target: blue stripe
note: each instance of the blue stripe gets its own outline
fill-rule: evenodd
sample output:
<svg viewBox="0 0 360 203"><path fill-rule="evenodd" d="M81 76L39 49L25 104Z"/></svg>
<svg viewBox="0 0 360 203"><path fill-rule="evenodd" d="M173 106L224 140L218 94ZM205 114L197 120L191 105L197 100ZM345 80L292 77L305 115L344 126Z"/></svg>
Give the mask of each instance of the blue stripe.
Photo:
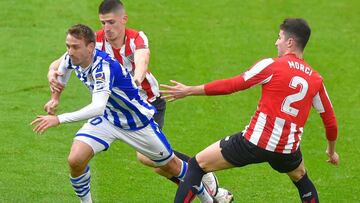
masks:
<svg viewBox="0 0 360 203"><path fill-rule="evenodd" d="M128 110L120 106L115 100L110 97L109 96L108 102L117 109L119 109L124 116L126 117L128 124L131 130L132 129L136 129L136 127L134 119L131 114ZM112 111L111 109L108 110ZM122 126L117 126L120 127Z"/></svg>
<svg viewBox="0 0 360 203"><path fill-rule="evenodd" d="M88 164L85 172L83 172L85 173L80 176L76 178L74 178L70 177L71 182L76 183L85 176L86 176L90 169L89 165Z"/></svg>
<svg viewBox="0 0 360 203"><path fill-rule="evenodd" d="M153 120L152 118L150 121L150 124L155 133L160 140L164 145L168 151L170 155L164 159L160 160L155 160L157 161L153 160L153 161L158 162L160 162L167 159L173 154L173 150L172 150L171 146L167 140L165 136L162 132L158 126L158 124L156 124Z"/></svg>
<svg viewBox="0 0 360 203"><path fill-rule="evenodd" d="M107 143L103 140L94 136L88 134L84 134L83 133L79 134L76 134L76 136L83 136L91 138L103 145L105 148L103 151L106 151L109 147L108 143Z"/></svg>
<svg viewBox="0 0 360 203"><path fill-rule="evenodd" d="M71 181L74 188L81 188L87 185L90 181L91 177L89 177L89 178L83 181L79 182L75 182Z"/></svg>
<svg viewBox="0 0 360 203"><path fill-rule="evenodd" d="M156 108L152 105L148 103L143 101L144 100L139 99L141 100L138 100L139 104L140 104L146 108L150 110L154 110L156 114L157 111Z"/></svg>
<svg viewBox="0 0 360 203"><path fill-rule="evenodd" d="M112 114L114 125L119 127L122 128L122 126L117 112L110 110L110 108L108 108L110 111L111 116Z"/></svg>
<svg viewBox="0 0 360 203"><path fill-rule="evenodd" d="M87 195L90 191L90 187L89 190L85 193L81 195L82 194L77 194L78 197L83 197Z"/></svg>
<svg viewBox="0 0 360 203"><path fill-rule="evenodd" d="M199 190L197 194L201 194L204 190L204 187L202 183L201 186L200 192Z"/></svg>
<svg viewBox="0 0 360 203"><path fill-rule="evenodd" d="M81 193L85 192L85 191L90 189L90 185L88 183L87 187L81 188L80 190L78 189L74 189L74 190L77 194L81 194Z"/></svg>
<svg viewBox="0 0 360 203"><path fill-rule="evenodd" d="M149 123L149 119L142 113L141 113L139 109L130 102L121 96L117 94L113 91L112 90L112 95L113 95L118 98L125 103L126 106L134 112L135 112L135 113L139 118L143 124L144 126L148 124ZM138 95L138 98L135 99L138 101L140 101L141 100Z"/></svg>

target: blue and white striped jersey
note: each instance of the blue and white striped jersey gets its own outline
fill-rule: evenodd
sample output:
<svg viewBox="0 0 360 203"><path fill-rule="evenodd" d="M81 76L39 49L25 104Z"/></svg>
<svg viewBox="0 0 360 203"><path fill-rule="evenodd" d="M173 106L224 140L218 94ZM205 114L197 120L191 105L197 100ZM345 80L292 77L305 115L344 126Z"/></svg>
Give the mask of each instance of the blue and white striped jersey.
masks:
<svg viewBox="0 0 360 203"><path fill-rule="evenodd" d="M103 116L113 124L120 128L130 130L136 130L145 127L153 117L156 110L151 104L141 98L137 87L130 73L115 60L106 53L96 49L94 53L93 63L89 65L86 69L82 69L80 66L73 65L69 56L66 52L58 70L64 73L63 82L65 85L68 80L72 71L74 70L77 76L89 90L93 93L104 91L110 94Z"/></svg>

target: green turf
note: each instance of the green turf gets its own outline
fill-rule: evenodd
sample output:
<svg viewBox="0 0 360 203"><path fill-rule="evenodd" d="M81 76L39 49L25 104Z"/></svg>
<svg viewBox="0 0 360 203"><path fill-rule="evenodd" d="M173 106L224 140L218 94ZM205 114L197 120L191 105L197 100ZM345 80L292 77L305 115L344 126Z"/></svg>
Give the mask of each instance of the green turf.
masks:
<svg viewBox="0 0 360 203"><path fill-rule="evenodd" d="M360 89L356 79L360 74L359 64L360 36L360 2L355 0L339 1L288 1L284 0L268 1L261 0L245 1L228 0L218 1L197 0L151 1L135 1L125 0L129 18L128 26L145 31L150 41L151 55L150 68L161 83L167 83L170 78L189 84L199 84L215 79L228 77L240 73L261 58L276 56L275 42L278 32L278 26L285 17L303 17L308 20L313 32L304 57L324 78L337 116L339 127L338 151L342 160L338 168L327 165L325 153L326 142L321 120L315 112L311 112L302 141L302 151L309 174L317 188L321 202L360 202L359 142ZM68 181L67 156L74 134L82 123L69 124L52 129L42 135L34 134L29 124L36 115L43 113L42 108L49 96L46 74L49 63L65 51L64 41L66 28L77 23L85 23L96 29L101 28L96 15L99 1L72 1L68 0L48 1L33 0L23 1L1 0L0 5L0 45L0 74L3 78L0 82L0 202L78 202ZM241 93L222 97L196 97L168 104L166 118L165 132L174 148L192 155L208 145L226 135L242 130L255 110L260 91L258 87ZM113 145L110 150L97 156L91 163L92 173L92 193L95 202L144 202L153 203L172 202L177 187L164 178L154 175L150 169L142 166L136 161L135 152L125 144L118 142ZM272 170L265 164L217 172L221 185L233 192L237 202L298 202L298 192L287 177ZM90 98L87 90L73 77L63 95L59 112L73 111L87 104Z"/></svg>

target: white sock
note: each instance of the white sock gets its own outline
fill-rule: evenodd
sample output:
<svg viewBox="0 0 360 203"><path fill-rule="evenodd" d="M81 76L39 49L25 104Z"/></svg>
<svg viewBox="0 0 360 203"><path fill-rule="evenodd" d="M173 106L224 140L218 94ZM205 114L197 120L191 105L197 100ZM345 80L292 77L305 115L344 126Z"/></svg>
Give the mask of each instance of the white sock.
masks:
<svg viewBox="0 0 360 203"><path fill-rule="evenodd" d="M213 203L213 199L211 195L209 194L201 182L197 195L196 193L196 195L199 199L201 202L202 203Z"/></svg>
<svg viewBox="0 0 360 203"><path fill-rule="evenodd" d="M78 177L71 177L70 175L70 181L76 194L80 199L82 203L92 203L91 195L90 190L90 181L91 177L90 172L90 168L91 167L87 166L85 173L81 175Z"/></svg>

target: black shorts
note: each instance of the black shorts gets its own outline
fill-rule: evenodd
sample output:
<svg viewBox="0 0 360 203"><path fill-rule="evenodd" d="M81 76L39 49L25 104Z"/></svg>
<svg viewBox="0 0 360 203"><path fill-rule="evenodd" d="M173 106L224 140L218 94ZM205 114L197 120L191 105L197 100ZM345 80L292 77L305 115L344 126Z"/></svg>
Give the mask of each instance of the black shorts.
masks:
<svg viewBox="0 0 360 203"><path fill-rule="evenodd" d="M228 162L237 167L241 167L250 164L267 162L272 168L281 173L285 173L290 172L297 168L300 164L302 160L302 155L299 147L295 153L289 154L284 154L268 151L257 146L253 144L244 138L242 132L240 132L229 137L229 136L221 140L220 143L221 152L223 156Z"/></svg>
<svg viewBox="0 0 360 203"><path fill-rule="evenodd" d="M162 129L164 124L164 120L166 107L166 101L160 97L157 97L155 101L151 102L151 104L155 107L157 112L154 114L154 118L155 122L159 125L160 129Z"/></svg>

